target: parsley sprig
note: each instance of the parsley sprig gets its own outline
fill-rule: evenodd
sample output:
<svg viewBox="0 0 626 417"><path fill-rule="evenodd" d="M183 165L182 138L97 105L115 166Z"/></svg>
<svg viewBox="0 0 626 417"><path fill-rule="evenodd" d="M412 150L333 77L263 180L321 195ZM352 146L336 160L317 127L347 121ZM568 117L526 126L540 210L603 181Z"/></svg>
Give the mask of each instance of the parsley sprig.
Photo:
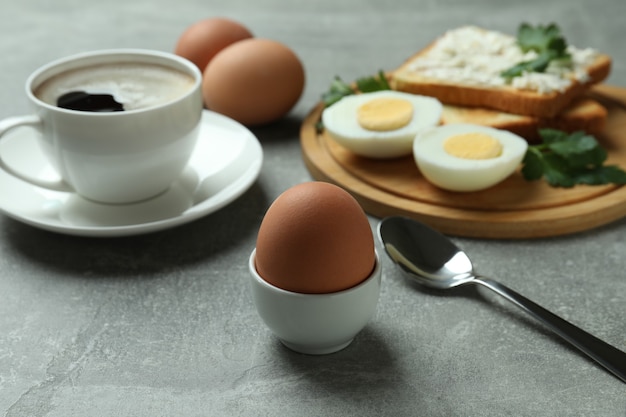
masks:
<svg viewBox="0 0 626 417"><path fill-rule="evenodd" d="M518 45L523 52L535 51L538 55L535 59L522 62L502 72L501 76L510 81L511 79L521 75L525 72L544 72L552 61L559 61L563 64L569 64L571 61L571 57L567 50L567 42L561 34L559 27L553 23L546 26L540 25L534 27L526 23L522 23L518 29L517 40Z"/></svg>
<svg viewBox="0 0 626 417"><path fill-rule="evenodd" d="M335 103L344 97L359 92L365 93L386 90L390 90L391 88L383 71L381 69L376 76L370 77L363 77L356 80L354 87L344 81L338 76L335 77L328 91L322 95L322 100L326 108L327 107Z"/></svg>
<svg viewBox="0 0 626 417"><path fill-rule="evenodd" d="M540 129L539 133L542 139L542 143L529 146L522 163L522 173L525 179L529 181L537 180L543 177L551 186L556 187L570 188L578 184L594 185L615 184L626 184L626 172L614 165L603 165L607 158L607 153L593 136L580 131L569 134L556 129Z"/></svg>

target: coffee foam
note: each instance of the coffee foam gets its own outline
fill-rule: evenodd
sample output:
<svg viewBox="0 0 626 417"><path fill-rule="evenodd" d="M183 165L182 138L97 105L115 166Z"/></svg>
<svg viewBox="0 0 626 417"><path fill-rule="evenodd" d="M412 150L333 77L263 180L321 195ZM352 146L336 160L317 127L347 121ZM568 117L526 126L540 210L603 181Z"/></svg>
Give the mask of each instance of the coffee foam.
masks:
<svg viewBox="0 0 626 417"><path fill-rule="evenodd" d="M123 104L125 110L136 110L155 106L175 100L189 91L194 86L194 78L184 72L171 68L155 64L143 63L111 63L84 67L63 72L45 81L34 92L39 99L51 105L56 106L59 97L69 92L76 91L83 91L90 94L111 94L117 102Z"/></svg>

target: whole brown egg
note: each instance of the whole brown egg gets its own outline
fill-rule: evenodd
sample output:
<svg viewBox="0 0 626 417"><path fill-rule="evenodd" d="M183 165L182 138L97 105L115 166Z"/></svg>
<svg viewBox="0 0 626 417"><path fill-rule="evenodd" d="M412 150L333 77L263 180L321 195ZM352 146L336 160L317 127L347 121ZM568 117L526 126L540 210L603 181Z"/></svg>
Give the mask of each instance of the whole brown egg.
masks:
<svg viewBox="0 0 626 417"><path fill-rule="evenodd" d="M272 204L267 211L259 229L256 246L255 265L258 273L265 281L284 290L302 293L330 293L348 289L364 281L372 272L375 266L375 251L373 235L366 215L356 200L347 192L338 186L323 182L307 182L295 186L282 193Z"/></svg>
<svg viewBox="0 0 626 417"><path fill-rule="evenodd" d="M186 58L195 64L202 72L218 52L230 45L236 42L253 37L252 33L245 26L231 19L219 17L214 17L201 20L188 27L182 34L178 40L175 49L175 54Z"/></svg>
<svg viewBox="0 0 626 417"><path fill-rule="evenodd" d="M295 53L282 43L273 40L258 38L252 38L237 42L225 48L214 57L206 68L203 75L203 94L205 106L209 109L227 116L249 126L266 124L278 120L288 113L298 101L304 89L305 77L303 65Z"/></svg>

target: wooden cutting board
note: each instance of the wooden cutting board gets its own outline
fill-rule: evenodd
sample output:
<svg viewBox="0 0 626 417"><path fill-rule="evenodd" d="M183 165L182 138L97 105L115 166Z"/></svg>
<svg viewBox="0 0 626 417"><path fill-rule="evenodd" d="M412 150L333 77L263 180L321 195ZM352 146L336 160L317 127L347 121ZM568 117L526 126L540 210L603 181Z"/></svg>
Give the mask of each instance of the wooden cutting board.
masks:
<svg viewBox="0 0 626 417"><path fill-rule="evenodd" d="M300 138L304 162L314 179L333 183L347 190L357 199L367 213L379 217L403 215L420 220L447 234L466 237L515 239L548 237L578 232L604 225L626 216L626 186L578 186L568 189L550 187L545 181L527 182L518 171L503 182L487 190L469 193L449 192L435 187L421 176L411 156L389 160L376 160L356 156L336 143L326 134L315 129L324 106L320 103L310 113L301 126ZM604 133L597 138L609 152L608 164L617 164L626 170L626 89L607 85L598 85L589 93L608 109L608 120Z"/></svg>

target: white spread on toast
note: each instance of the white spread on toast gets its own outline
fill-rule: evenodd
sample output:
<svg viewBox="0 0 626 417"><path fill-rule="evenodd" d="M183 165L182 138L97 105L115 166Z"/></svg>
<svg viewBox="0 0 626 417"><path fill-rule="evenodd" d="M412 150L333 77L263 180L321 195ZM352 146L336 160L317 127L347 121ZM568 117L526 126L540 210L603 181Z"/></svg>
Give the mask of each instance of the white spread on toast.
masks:
<svg viewBox="0 0 626 417"><path fill-rule="evenodd" d="M521 62L537 58L535 51L524 53L519 47L514 36L473 26L465 26L447 32L424 54L420 55L410 62L409 68L424 77L455 83L483 86L498 87L508 85L500 73ZM598 51L588 48L584 50L570 46L566 49L573 59L570 65L560 66L552 62L544 73L529 72L513 79L510 85L515 88L545 93L564 90L570 86L574 80L581 82L587 81L589 76L586 70L596 57Z"/></svg>

